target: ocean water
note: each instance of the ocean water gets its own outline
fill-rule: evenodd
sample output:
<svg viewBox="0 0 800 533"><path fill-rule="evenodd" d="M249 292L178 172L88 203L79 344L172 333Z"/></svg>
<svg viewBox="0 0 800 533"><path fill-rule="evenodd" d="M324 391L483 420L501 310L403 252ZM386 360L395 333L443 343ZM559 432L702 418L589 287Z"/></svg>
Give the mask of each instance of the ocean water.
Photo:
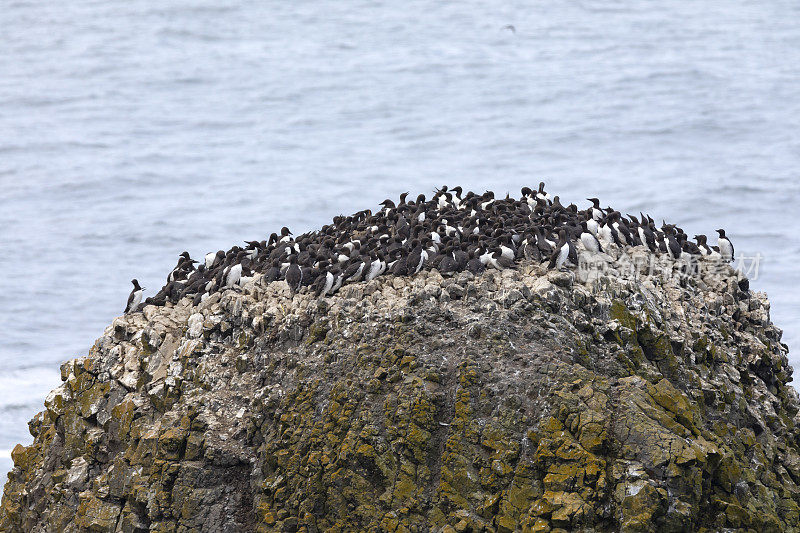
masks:
<svg viewBox="0 0 800 533"><path fill-rule="evenodd" d="M269 234L286 224L297 234L409 190L414 195L444 184L503 194L545 180L549 191L583 207L590 195L627 213L646 212L679 224L691 235L726 227L739 255L762 258L752 286L771 295L773 320L783 328L795 367L800 360L800 224L800 90L800 4L789 0L702 2L669 1L476 2L390 1L224 2L204 0L162 2L78 0L67 3L8 0L0 11L0 389L0 474L10 469L9 451L17 442L30 443L26 422L41 408L46 393L59 384L59 363L83 354L124 306L134 276L154 294L183 249L195 256Z"/></svg>

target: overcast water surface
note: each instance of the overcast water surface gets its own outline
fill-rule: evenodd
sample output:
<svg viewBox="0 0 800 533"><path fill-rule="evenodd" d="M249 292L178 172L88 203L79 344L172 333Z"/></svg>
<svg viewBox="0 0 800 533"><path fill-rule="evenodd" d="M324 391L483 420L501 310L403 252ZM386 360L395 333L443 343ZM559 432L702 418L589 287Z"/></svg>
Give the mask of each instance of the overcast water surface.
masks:
<svg viewBox="0 0 800 533"><path fill-rule="evenodd" d="M154 294L183 249L195 256L266 235L286 224L299 233L410 190L414 195L444 184L505 194L546 179L549 191L583 207L589 195L626 213L646 212L679 224L691 235L726 227L739 255L764 256L753 288L770 293L773 320L784 329L793 364L800 362L800 240L797 236L800 194L800 5L796 1L648 2L643 1L497 2L370 1L236 2L206 0L155 2L141 0L56 2L8 0L0 11L0 380L0 474L10 468L9 452L17 442L31 443L26 423L41 407L46 393L60 383L58 368L63 361L84 354L110 321L122 312L134 276Z"/></svg>

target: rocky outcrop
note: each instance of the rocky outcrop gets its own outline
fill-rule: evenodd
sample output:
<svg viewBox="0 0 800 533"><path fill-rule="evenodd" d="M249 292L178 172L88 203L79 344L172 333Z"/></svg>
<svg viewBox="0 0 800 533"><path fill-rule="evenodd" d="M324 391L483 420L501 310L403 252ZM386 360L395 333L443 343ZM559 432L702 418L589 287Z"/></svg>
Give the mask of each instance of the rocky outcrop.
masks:
<svg viewBox="0 0 800 533"><path fill-rule="evenodd" d="M241 290L218 293L194 308L188 300L116 319L85 357L62 365L62 384L47 397L44 410L29 423L34 444L16 447L0 510L1 531L448 531L671 531L745 529L756 531L800 531L800 450L797 423L798 403L780 331L770 323L767 297L749 290L747 280L726 266L718 273L703 268L697 277L643 276L636 260L650 257L640 248L587 277L523 264L517 269L443 278L434 271L407 278L386 277L346 287L334 297L316 300L305 294L291 295L282 282L263 287L256 278Z"/></svg>

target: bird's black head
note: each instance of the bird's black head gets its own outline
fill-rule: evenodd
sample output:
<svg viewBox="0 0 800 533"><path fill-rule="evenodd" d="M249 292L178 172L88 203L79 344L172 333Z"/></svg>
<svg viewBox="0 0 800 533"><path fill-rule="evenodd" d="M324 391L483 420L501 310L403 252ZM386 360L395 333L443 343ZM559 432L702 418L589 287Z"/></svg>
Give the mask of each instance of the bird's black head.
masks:
<svg viewBox="0 0 800 533"><path fill-rule="evenodd" d="M721 237L725 237L725 230L723 229L718 229L716 230L715 230L719 235Z"/></svg>

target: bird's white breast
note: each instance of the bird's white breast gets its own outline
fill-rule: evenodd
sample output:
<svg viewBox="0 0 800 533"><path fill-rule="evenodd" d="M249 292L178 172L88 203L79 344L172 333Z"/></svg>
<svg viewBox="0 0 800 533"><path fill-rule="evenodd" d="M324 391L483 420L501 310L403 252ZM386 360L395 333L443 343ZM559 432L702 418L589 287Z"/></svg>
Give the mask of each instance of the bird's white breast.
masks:
<svg viewBox="0 0 800 533"><path fill-rule="evenodd" d="M594 237L588 232L581 233L581 241L587 250L593 252L599 252L598 244Z"/></svg>

